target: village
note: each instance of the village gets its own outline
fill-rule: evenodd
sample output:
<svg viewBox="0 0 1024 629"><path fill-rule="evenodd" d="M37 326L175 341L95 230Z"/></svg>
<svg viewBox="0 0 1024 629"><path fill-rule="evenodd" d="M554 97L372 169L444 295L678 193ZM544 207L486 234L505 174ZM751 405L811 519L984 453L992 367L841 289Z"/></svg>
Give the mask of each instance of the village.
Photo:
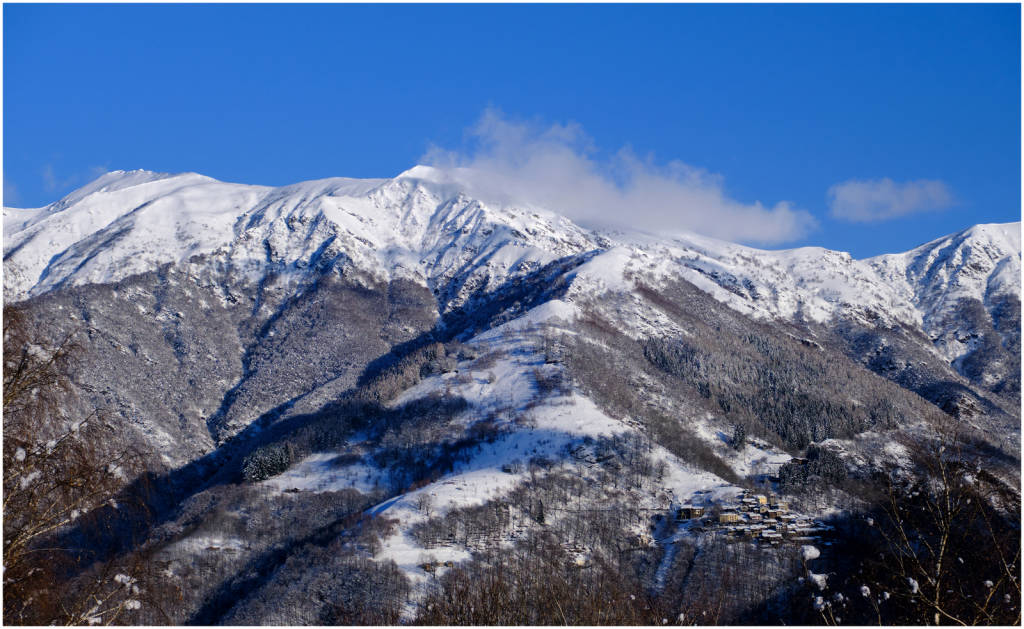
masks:
<svg viewBox="0 0 1024 629"><path fill-rule="evenodd" d="M772 493L764 494L744 489L737 503L727 505L693 504L706 501L708 492L697 492L690 504L684 504L678 510L677 519L681 521L691 520L694 524L690 529L696 532L711 531L774 546L786 542L801 544L816 542L831 530L829 526L803 515L790 512L789 501Z"/></svg>

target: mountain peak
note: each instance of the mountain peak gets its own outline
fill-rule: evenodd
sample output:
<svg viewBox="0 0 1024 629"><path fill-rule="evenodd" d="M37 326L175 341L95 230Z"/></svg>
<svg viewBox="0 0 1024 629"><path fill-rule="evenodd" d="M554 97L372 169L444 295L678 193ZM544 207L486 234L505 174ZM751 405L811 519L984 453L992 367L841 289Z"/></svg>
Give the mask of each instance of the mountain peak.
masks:
<svg viewBox="0 0 1024 629"><path fill-rule="evenodd" d="M985 239L995 242L1001 242L1006 249L1020 251L1021 245L1021 221L1006 223L987 223L975 225L961 232L966 238L977 239Z"/></svg>
<svg viewBox="0 0 1024 629"><path fill-rule="evenodd" d="M428 165L418 164L399 174L395 179L408 179L421 180L436 183L449 183L451 180L449 173L443 169Z"/></svg>
<svg viewBox="0 0 1024 629"><path fill-rule="evenodd" d="M327 260L341 260L374 276L408 275L435 288L449 285L485 287L567 256L622 247L616 264L592 264L581 277L592 277L597 285L623 286L623 274L655 269L658 276L686 278L741 311L772 318L800 317L821 321L853 308L880 314L887 320L915 322L963 296L981 299L1019 288L1020 223L977 225L903 253L853 261L847 253L812 247L780 251L764 251L695 235L680 238L587 230L548 210L481 196L471 184L473 173L461 168L441 168L420 164L391 179L325 179L275 187L226 183L195 173L162 173L144 170L112 171L41 210L4 210L5 298L17 300L67 284L108 282L203 255L222 256L234 268L304 274L315 271Z"/></svg>
<svg viewBox="0 0 1024 629"><path fill-rule="evenodd" d="M116 170L105 173L83 186L73 191L61 199L47 207L52 212L61 211L81 201L92 194L109 192L113 192L158 181L176 179L189 182L206 181L216 181L213 179L193 172L175 173L166 173L138 169L134 170Z"/></svg>

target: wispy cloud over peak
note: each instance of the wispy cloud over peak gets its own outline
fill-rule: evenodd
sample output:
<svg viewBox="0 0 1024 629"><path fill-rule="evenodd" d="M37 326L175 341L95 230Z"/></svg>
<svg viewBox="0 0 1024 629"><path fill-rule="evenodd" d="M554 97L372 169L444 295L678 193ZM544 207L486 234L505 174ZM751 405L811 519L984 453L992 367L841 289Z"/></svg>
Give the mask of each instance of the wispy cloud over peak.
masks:
<svg viewBox="0 0 1024 629"><path fill-rule="evenodd" d="M72 174L66 177L62 177L57 175L53 165L48 163L44 165L40 172L46 192L52 194L61 193L65 193L75 187L93 180L108 172L110 167L104 166L92 166L87 169Z"/></svg>
<svg viewBox="0 0 1024 629"><path fill-rule="evenodd" d="M598 226L623 227L658 233L691 231L722 239L768 245L795 241L817 225L812 215L783 201L767 207L758 202L746 203L729 198L724 189L722 177L674 160L661 166L651 157L641 158L627 147L601 160L593 142L577 123L547 125L508 119L496 109L488 109L469 131L469 147L459 152L434 148L424 158L424 163L448 170L476 194L489 199L530 203L558 211L581 223Z"/></svg>
<svg viewBox="0 0 1024 629"><path fill-rule="evenodd" d="M831 215L836 218L852 222L877 222L916 213L943 209L952 205L954 199L951 189L943 181L933 180L921 180L902 182L896 182L888 178L873 180L849 180L833 186L828 190L828 199Z"/></svg>

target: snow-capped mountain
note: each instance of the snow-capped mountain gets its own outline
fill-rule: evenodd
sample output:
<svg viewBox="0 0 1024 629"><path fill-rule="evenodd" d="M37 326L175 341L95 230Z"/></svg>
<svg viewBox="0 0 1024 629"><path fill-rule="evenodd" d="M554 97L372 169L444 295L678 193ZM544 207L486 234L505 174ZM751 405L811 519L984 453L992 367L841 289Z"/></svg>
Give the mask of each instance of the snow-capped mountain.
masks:
<svg viewBox="0 0 1024 629"><path fill-rule="evenodd" d="M321 624L412 620L444 572L524 541L554 540L580 571L598 563L643 576L643 592L661 592L678 574L717 570L713 552L679 553L686 544L722 549L715 536L672 516L683 508L730 509L751 488L803 495L790 523L836 512L813 484L826 475L867 479L876 471L910 466L912 441L926 442L951 420L994 465L985 471L1008 486L1016 483L1020 441L1020 224L980 225L902 253L861 260L819 247L766 251L691 234L657 235L583 228L550 208L474 196L445 171L420 165L392 179L325 179L276 188L225 183L193 173L112 172L43 209L4 209L4 297L26 309L44 345L74 334L84 348L65 416L86 416L100 407L113 453L124 443L147 456L147 521L131 537L118 532L139 524L115 505L108 545L160 563L154 590L177 587L169 618L181 624ZM764 548L781 567L794 557L772 532ZM730 603L734 620L760 600L745 592ZM352 615L366 609L388 609L387 616ZM167 622L167 617L141 615L137 622Z"/></svg>
<svg viewBox="0 0 1024 629"><path fill-rule="evenodd" d="M114 171L43 209L4 209L5 298L15 301L69 284L106 283L203 254L258 278L268 267L302 273L323 259L343 261L373 275L413 277L435 286L454 280L464 284L481 265L491 269L491 279L537 267L568 255L600 249L610 259L588 266L589 276L620 287L623 273L684 274L734 308L756 315L824 321L844 311L862 309L900 321L931 324L958 299L973 298L990 304L997 296L1020 293L1020 224L979 225L906 252L857 261L845 253L818 248L764 251L693 235L661 239L637 234L591 232L546 209L490 204L470 198L430 167L418 166L390 180L324 179L277 188L223 183L194 173L173 175L143 171Z"/></svg>
<svg viewBox="0 0 1024 629"><path fill-rule="evenodd" d="M391 180L326 179L277 188L227 184L194 174L169 175L136 171L110 173L52 205L36 210L5 210L5 296L9 301L40 294L59 286L111 282L170 263L183 263L195 256L207 255L214 263L257 280L271 270L299 275L328 266L354 269L384 281L405 276L436 286L456 279L465 285L482 265L494 270L490 279L542 265L560 257L596 248L594 241L572 223L547 211L511 208L493 209L449 186L431 182L429 168L419 166Z"/></svg>
<svg viewBox="0 0 1024 629"><path fill-rule="evenodd" d="M194 173L111 172L43 209L4 209L4 289L7 302L47 295L65 287L112 286L145 273L181 275L181 281L209 291L196 310L208 317L210 300L231 311L246 303L248 328L257 333L256 341L241 339L243 375L211 421L212 401L174 412L218 426L219 439L243 429L258 415L312 387L328 387L321 395L305 396L296 409L323 402L350 384L336 355L347 347L339 338L320 366L305 375L269 376L281 367L262 357L267 348L295 342L290 329L276 331L277 321L297 300L310 299L333 277L370 287L405 281L430 297L438 323L468 339L461 317L480 317L480 303L491 304L488 316L517 317L555 297L554 286L566 305L555 309L571 319L579 314L577 304L607 294L619 295L611 319L633 339L687 334L670 316L641 297L637 287L659 289L678 281L688 282L743 316L801 326L831 326L842 320L858 328L917 330L932 343L910 343L988 390L1014 390L1015 348L1019 342L1020 224L980 225L903 253L856 261L849 254L815 247L766 251L691 234L668 236L584 229L548 208L471 197L452 173L420 165L392 179L324 179L276 188L225 183ZM917 361L878 359L895 340L859 346L860 359L920 389L940 375L920 376ZM182 310L160 314L162 300L149 305L135 304L140 313L182 321ZM414 327L391 316L396 328L385 345L407 339ZM284 399L255 392L280 386L292 382ZM252 361L262 364L269 380L261 380ZM507 303L494 310L497 294L507 295ZM252 407L239 400L264 400ZM161 444L177 440L164 434Z"/></svg>
<svg viewBox="0 0 1024 629"><path fill-rule="evenodd" d="M1004 224L981 224L925 244L905 253L884 255L867 260L882 280L891 286L905 299L914 303L920 315L923 328L935 342L945 357L952 361L962 356L968 349L965 336L956 320L956 309L964 299L981 302L991 316L1008 299L1020 299L1021 273L1021 227L1019 222Z"/></svg>
<svg viewBox="0 0 1024 629"><path fill-rule="evenodd" d="M297 279L329 268L365 274L383 281L403 277L430 287L445 311L460 306L471 292L492 290L508 280L568 256L591 252L597 255L575 271L577 290L630 287L629 277L687 279L736 310L757 317L823 323L840 315L871 323L904 324L925 329L950 362L963 355L967 346L947 338L950 323L942 316L963 299L974 299L991 309L1005 296L1020 297L1020 224L979 225L906 252L857 261L845 253L818 248L765 251L689 234L662 238L645 235L588 231L548 209L474 199L438 169L420 165L390 180L325 179L276 188L223 183L194 173L172 175L138 171L109 173L48 207L32 210L4 208L4 298L13 302L63 286L114 282L142 272L204 256L208 265L258 283L270 272Z"/></svg>

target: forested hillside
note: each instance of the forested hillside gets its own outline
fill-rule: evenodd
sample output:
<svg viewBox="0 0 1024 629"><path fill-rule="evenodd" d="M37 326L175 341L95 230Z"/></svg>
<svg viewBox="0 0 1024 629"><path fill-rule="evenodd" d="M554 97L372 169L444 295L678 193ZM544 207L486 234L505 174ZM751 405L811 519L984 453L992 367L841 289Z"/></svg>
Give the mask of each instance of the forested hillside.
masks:
<svg viewBox="0 0 1024 629"><path fill-rule="evenodd" d="M4 621L10 624L932 624L1020 624L1020 225L979 225L905 253L865 260L818 248L763 251L688 234L666 237L584 229L548 208L478 200L431 168L418 167L391 180L329 179L276 188L223 183L200 175L114 172L43 209L4 209Z"/></svg>

